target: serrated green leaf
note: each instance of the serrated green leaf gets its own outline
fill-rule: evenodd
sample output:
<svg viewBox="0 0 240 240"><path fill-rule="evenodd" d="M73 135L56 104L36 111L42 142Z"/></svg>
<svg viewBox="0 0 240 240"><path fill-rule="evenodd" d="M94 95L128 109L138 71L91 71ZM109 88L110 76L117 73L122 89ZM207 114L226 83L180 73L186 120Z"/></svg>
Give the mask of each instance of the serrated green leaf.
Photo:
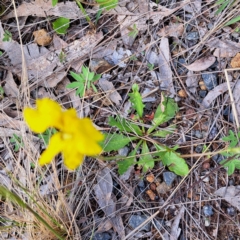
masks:
<svg viewBox="0 0 240 240"><path fill-rule="evenodd" d="M238 142L238 139L232 130L230 130L229 133L229 135L225 137L222 138L222 140L226 142L230 142L229 145L230 148L232 148L236 146Z"/></svg>
<svg viewBox="0 0 240 240"><path fill-rule="evenodd" d="M143 141L142 148L142 152L140 152L144 155L140 156L140 160L138 161L138 165L144 166L143 167L143 172L147 172L148 170L153 168L154 166L155 161L154 160L151 154L150 153L149 149L147 145L146 141Z"/></svg>
<svg viewBox="0 0 240 240"><path fill-rule="evenodd" d="M52 0L52 6L55 6L58 2L58 0Z"/></svg>
<svg viewBox="0 0 240 240"><path fill-rule="evenodd" d="M220 162L220 164L224 166L226 169L227 167L227 171L228 175L232 175L234 173L235 169L236 167L236 169L240 169L240 161L239 156L240 158L239 154L235 159L229 160L227 159Z"/></svg>
<svg viewBox="0 0 240 240"><path fill-rule="evenodd" d="M107 152L114 151L118 150L122 148L128 144L132 141L136 140L138 138L136 137L127 137L121 134L113 133L115 134L104 134L104 141L101 142L100 145L103 149L103 151Z"/></svg>
<svg viewBox="0 0 240 240"><path fill-rule="evenodd" d="M137 135L142 136L143 134L140 128L135 124L130 122L125 119L120 117L121 116L117 116L115 120L111 115L109 118L109 125L114 127L114 126L118 128L120 131L125 132L137 134Z"/></svg>
<svg viewBox="0 0 240 240"><path fill-rule="evenodd" d="M139 117L142 118L143 114L143 110L145 106L142 101L142 98L139 92L139 86L135 83L134 85L133 83L132 90L134 92L130 93L129 94L131 103L132 103L134 109L136 110Z"/></svg>
<svg viewBox="0 0 240 240"><path fill-rule="evenodd" d="M83 66L81 70L82 70L82 73L85 78L87 78L87 77L89 73L89 68Z"/></svg>
<svg viewBox="0 0 240 240"><path fill-rule="evenodd" d="M70 20L66 18L62 17L59 18L52 23L53 25L53 29L57 32L55 33L62 34L66 34L67 32L68 27L69 29L70 24Z"/></svg>
<svg viewBox="0 0 240 240"><path fill-rule="evenodd" d="M71 82L73 83L68 83L70 84L66 85L66 88L71 89L77 88L81 86L81 83L77 82Z"/></svg>
<svg viewBox="0 0 240 240"><path fill-rule="evenodd" d="M101 78L101 74L96 74L92 80L92 82L94 82L100 79Z"/></svg>
<svg viewBox="0 0 240 240"><path fill-rule="evenodd" d="M168 167L171 171L180 176L185 176L189 173L189 169L188 166L183 158L181 158L179 154L174 151L173 149L166 147L166 151L165 152L163 147L156 144L155 145L156 149L160 152L156 153L162 161L163 165Z"/></svg>
<svg viewBox="0 0 240 240"><path fill-rule="evenodd" d="M97 89L94 84L91 84L92 87L95 93L99 92L97 90Z"/></svg>
<svg viewBox="0 0 240 240"><path fill-rule="evenodd" d="M78 74L74 72L70 71L70 75L76 80L80 82L84 82L84 78L80 75L82 74Z"/></svg>

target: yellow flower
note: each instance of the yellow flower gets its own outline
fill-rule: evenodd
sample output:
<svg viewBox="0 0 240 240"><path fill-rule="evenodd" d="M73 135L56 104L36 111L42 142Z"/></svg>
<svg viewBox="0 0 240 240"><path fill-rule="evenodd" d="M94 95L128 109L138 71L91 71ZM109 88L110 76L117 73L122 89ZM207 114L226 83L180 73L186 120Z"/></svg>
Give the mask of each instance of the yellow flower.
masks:
<svg viewBox="0 0 240 240"><path fill-rule="evenodd" d="M79 119L75 109L63 110L58 103L48 98L44 98L36 101L36 109L29 108L25 108L23 114L25 120L31 130L37 133L42 133L52 126L60 131L56 133L51 137L48 148L43 152L39 160L39 164L42 165L50 163L54 157L56 155L62 152L64 160L64 164L71 170L76 169L83 161L84 155L93 156L99 154L102 150L98 143L103 139L103 134L94 127L91 120L87 118Z"/></svg>

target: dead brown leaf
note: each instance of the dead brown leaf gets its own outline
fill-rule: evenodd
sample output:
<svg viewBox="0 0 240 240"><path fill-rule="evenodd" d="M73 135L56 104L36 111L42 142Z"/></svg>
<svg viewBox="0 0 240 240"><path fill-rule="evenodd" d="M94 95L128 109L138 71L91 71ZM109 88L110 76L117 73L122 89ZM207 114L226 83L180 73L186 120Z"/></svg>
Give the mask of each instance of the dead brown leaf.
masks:
<svg viewBox="0 0 240 240"><path fill-rule="evenodd" d="M240 66L240 53L236 53L238 54L231 60L231 64L232 68L239 68Z"/></svg>
<svg viewBox="0 0 240 240"><path fill-rule="evenodd" d="M42 46L46 46L48 45L52 42L52 38L49 35L47 31L44 29L39 29L41 30L34 31L33 33L34 39L34 43L35 41L38 45Z"/></svg>
<svg viewBox="0 0 240 240"><path fill-rule="evenodd" d="M160 36L168 36L177 38L181 36L182 36L182 35L184 31L184 25L181 23L175 23L169 26L167 26L163 28L159 31L156 33Z"/></svg>
<svg viewBox="0 0 240 240"><path fill-rule="evenodd" d="M215 63L216 59L214 56L207 56L209 57L204 57L197 60L193 63L189 65L184 65L188 70L195 71L201 71L205 70Z"/></svg>
<svg viewBox="0 0 240 240"><path fill-rule="evenodd" d="M240 185L236 185L238 186L233 186L223 187L217 190L214 194L221 197L233 206L240 210Z"/></svg>
<svg viewBox="0 0 240 240"><path fill-rule="evenodd" d="M175 90L173 84L172 72L170 64L170 56L171 56L169 47L169 43L168 38L164 37L162 37L160 44L159 64L159 71L158 75L161 89L169 91L171 94L175 95Z"/></svg>
<svg viewBox="0 0 240 240"><path fill-rule="evenodd" d="M8 97L12 97L17 98L19 96L19 92L18 87L13 78L13 76L11 72L9 70L5 79L6 84L5 85L3 88L5 93Z"/></svg>
<svg viewBox="0 0 240 240"><path fill-rule="evenodd" d="M116 104L118 107L121 104L122 98L118 92L116 90L113 84L109 81L103 78L102 77L99 81L99 84L102 89L103 89L106 94L106 97Z"/></svg>
<svg viewBox="0 0 240 240"><path fill-rule="evenodd" d="M195 93L196 91L197 86L198 88L198 76L191 71L188 71L187 75L186 84L190 92Z"/></svg>
<svg viewBox="0 0 240 240"><path fill-rule="evenodd" d="M34 1L29 2L23 1L23 2L17 9L17 15L18 17L29 16L36 16L40 17L53 16L59 16L71 19L77 19L82 18L84 17L82 13L76 3L77 2L72 2L68 1L64 2L59 2L54 8L52 5L52 1L50 0L42 1L44 0L36 0ZM2 18L4 19L15 18L15 14L13 10L12 12L11 12Z"/></svg>
<svg viewBox="0 0 240 240"><path fill-rule="evenodd" d="M209 92L205 98L204 98L202 102L202 106L205 108L208 108L213 101L220 95L227 91L228 89L227 83L225 83L227 82L223 83L215 87L213 90L209 91ZM229 83L231 84L232 87L233 85L233 83ZM238 94L239 96L239 91Z"/></svg>
<svg viewBox="0 0 240 240"><path fill-rule="evenodd" d="M94 187L94 190L96 197L99 206L110 220L114 229L117 231L122 240L125 236L124 228L122 220L120 215L116 213L116 204L113 200L112 196L113 184L112 178L110 173L110 169L106 167L106 168L103 169L99 171L97 178L97 183Z"/></svg>

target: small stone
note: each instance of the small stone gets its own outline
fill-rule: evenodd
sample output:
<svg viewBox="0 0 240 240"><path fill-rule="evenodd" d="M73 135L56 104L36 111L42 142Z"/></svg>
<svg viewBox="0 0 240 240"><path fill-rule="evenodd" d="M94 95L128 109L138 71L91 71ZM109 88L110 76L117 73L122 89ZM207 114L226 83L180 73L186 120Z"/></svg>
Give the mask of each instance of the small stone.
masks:
<svg viewBox="0 0 240 240"><path fill-rule="evenodd" d="M164 172L163 175L163 179L165 183L169 186L171 186L174 180L176 179L177 175L171 172Z"/></svg>
<svg viewBox="0 0 240 240"><path fill-rule="evenodd" d="M199 91L199 95L202 99L203 98L207 95L207 91L203 90L201 90Z"/></svg>
<svg viewBox="0 0 240 240"><path fill-rule="evenodd" d="M197 145L195 149L195 152L198 153L202 153L203 147L202 145Z"/></svg>
<svg viewBox="0 0 240 240"><path fill-rule="evenodd" d="M234 179L229 179L228 185L230 186L234 186L235 182Z"/></svg>
<svg viewBox="0 0 240 240"><path fill-rule="evenodd" d="M123 147L125 148L122 148L118 150L118 154L121 156L128 156L129 150L129 148L127 147Z"/></svg>
<svg viewBox="0 0 240 240"><path fill-rule="evenodd" d="M198 32L190 32L186 37L186 39L190 41L194 40L198 40L199 39L199 35Z"/></svg>
<svg viewBox="0 0 240 240"><path fill-rule="evenodd" d="M223 111L223 115L225 116L225 120L226 119L230 122L234 122L233 115L231 110L229 106L227 106Z"/></svg>
<svg viewBox="0 0 240 240"><path fill-rule="evenodd" d="M203 138L203 134L198 130L195 131L195 136L199 139Z"/></svg>
<svg viewBox="0 0 240 240"><path fill-rule="evenodd" d="M204 224L206 227L210 226L210 220L207 218L206 217Z"/></svg>
<svg viewBox="0 0 240 240"><path fill-rule="evenodd" d="M235 209L233 207L229 207L228 209L227 207L227 214L231 215L229 216L234 216L236 213Z"/></svg>
<svg viewBox="0 0 240 240"><path fill-rule="evenodd" d="M155 226L159 231L162 230L162 229L165 224L165 223L164 219L157 219L159 220L154 219L153 222L154 220L154 226L155 224L154 228Z"/></svg>
<svg viewBox="0 0 240 240"><path fill-rule="evenodd" d="M146 191L146 193L151 200L154 201L156 197L156 195L153 191L149 189L149 190Z"/></svg>
<svg viewBox="0 0 240 240"><path fill-rule="evenodd" d="M210 178L207 176L208 177L202 176L201 177L202 181L207 183L208 181L209 183Z"/></svg>
<svg viewBox="0 0 240 240"><path fill-rule="evenodd" d="M155 183L151 183L150 185L150 189L153 191L156 191L156 187L157 187Z"/></svg>
<svg viewBox="0 0 240 240"><path fill-rule="evenodd" d="M164 182L163 182L157 186L156 190L158 193L159 194L166 194L170 189L170 187Z"/></svg>
<svg viewBox="0 0 240 240"><path fill-rule="evenodd" d="M186 98L187 96L187 94L185 90L182 89L178 91L178 95L179 97Z"/></svg>
<svg viewBox="0 0 240 240"><path fill-rule="evenodd" d="M200 89L204 91L208 89L206 87L204 81L199 81L199 85Z"/></svg>
<svg viewBox="0 0 240 240"><path fill-rule="evenodd" d="M206 87L208 90L212 90L213 88L217 86L217 74L211 73L206 73L201 75L203 76L202 77Z"/></svg>
<svg viewBox="0 0 240 240"><path fill-rule="evenodd" d="M206 206L203 206L203 212L205 216L211 216L215 213L213 213L213 209L212 206L208 205L204 205Z"/></svg>
<svg viewBox="0 0 240 240"><path fill-rule="evenodd" d="M111 240L112 238L112 237L109 233L105 232L101 233L96 233L93 238L93 240Z"/></svg>
<svg viewBox="0 0 240 240"><path fill-rule="evenodd" d="M132 215L129 220L129 226L133 229L137 228L140 225L148 219L148 217L143 215ZM150 223L149 221L148 223L147 223L139 229L139 231L144 230L148 232L149 232L151 228Z"/></svg>
<svg viewBox="0 0 240 240"><path fill-rule="evenodd" d="M141 192L145 191L146 187L144 181L142 180L140 180L138 184L139 189Z"/></svg>
<svg viewBox="0 0 240 240"><path fill-rule="evenodd" d="M152 174L148 174L146 178L146 180L150 183L154 182L155 178L156 177Z"/></svg>
<svg viewBox="0 0 240 240"><path fill-rule="evenodd" d="M210 163L208 162L204 162L202 166L204 168L202 169L206 169L205 170L210 168Z"/></svg>
<svg viewBox="0 0 240 240"><path fill-rule="evenodd" d="M210 132L208 136L208 140L210 140L210 141L214 139L218 133L218 128L215 126L211 128L213 129L210 130Z"/></svg>

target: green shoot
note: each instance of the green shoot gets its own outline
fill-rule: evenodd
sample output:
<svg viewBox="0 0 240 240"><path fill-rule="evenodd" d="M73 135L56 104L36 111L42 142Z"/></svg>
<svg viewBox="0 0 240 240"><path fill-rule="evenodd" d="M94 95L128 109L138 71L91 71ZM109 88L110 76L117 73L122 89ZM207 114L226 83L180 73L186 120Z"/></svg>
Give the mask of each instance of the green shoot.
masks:
<svg viewBox="0 0 240 240"><path fill-rule="evenodd" d="M154 64L148 63L147 66L150 72L151 71L154 69Z"/></svg>
<svg viewBox="0 0 240 240"><path fill-rule="evenodd" d="M10 143L13 143L14 147L14 151L17 152L19 151L20 147L21 147L25 146L23 144L22 138L15 134L13 134L13 135L10 139Z"/></svg>
<svg viewBox="0 0 240 240"><path fill-rule="evenodd" d="M11 41L12 37L11 31L10 33L8 30L6 30L3 35L3 37L2 41L9 42L7 41Z"/></svg>
<svg viewBox="0 0 240 240"><path fill-rule="evenodd" d="M138 34L139 31L138 30L136 24L134 24L132 28L130 27L129 26L130 33L129 31L128 36L135 38Z"/></svg>
<svg viewBox="0 0 240 240"><path fill-rule="evenodd" d="M70 20L66 18L62 17L59 18L52 23L53 24L53 28L56 32L58 34L62 34L60 35L66 34L68 29L70 25Z"/></svg>
<svg viewBox="0 0 240 240"><path fill-rule="evenodd" d="M73 72L70 72L70 74L76 81L71 83L66 86L66 88L72 89L76 88L76 95L78 95L81 97L83 97L85 93L85 85L87 90L88 90L91 88L95 91L93 92L97 92L97 90L94 84L94 82L95 82L100 79L101 75L99 74L95 74L94 72L90 72L89 68L83 66L82 68L82 72L78 74Z"/></svg>

